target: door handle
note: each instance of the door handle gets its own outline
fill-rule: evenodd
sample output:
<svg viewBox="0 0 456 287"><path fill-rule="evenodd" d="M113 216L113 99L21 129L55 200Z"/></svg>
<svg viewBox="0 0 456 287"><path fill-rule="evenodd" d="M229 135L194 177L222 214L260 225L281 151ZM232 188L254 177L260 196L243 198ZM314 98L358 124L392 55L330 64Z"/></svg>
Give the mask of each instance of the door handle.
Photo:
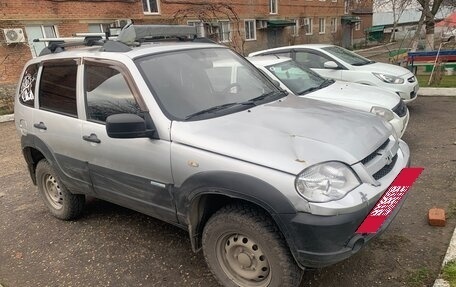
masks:
<svg viewBox="0 0 456 287"><path fill-rule="evenodd" d="M97 143L101 143L101 142L100 138L99 140L96 134L92 133L88 136L82 136L83 140L90 142Z"/></svg>
<svg viewBox="0 0 456 287"><path fill-rule="evenodd" d="M47 130L47 128L43 122L38 123L38 124L36 123L35 122L34 127L38 129L45 130Z"/></svg>

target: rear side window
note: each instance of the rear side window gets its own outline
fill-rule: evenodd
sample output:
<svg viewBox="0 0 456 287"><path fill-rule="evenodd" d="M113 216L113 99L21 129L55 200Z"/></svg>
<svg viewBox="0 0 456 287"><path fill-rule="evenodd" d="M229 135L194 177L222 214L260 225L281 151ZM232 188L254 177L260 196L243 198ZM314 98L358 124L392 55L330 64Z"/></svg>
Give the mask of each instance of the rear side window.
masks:
<svg viewBox="0 0 456 287"><path fill-rule="evenodd" d="M39 103L40 109L51 111L71 116L77 117L76 90L77 69L78 67L75 60L63 60L56 62L44 63L40 81L39 98Z"/></svg>
<svg viewBox="0 0 456 287"><path fill-rule="evenodd" d="M35 95L35 91L37 76L38 68L38 64L34 64L27 67L23 76L20 87L19 92L19 100L23 105L31 107L34 107Z"/></svg>
<svg viewBox="0 0 456 287"><path fill-rule="evenodd" d="M84 76L85 80L85 92L87 107L87 119L91 121L101 122L104 123L107 117L114 114L126 113L135 114L142 116L142 112L123 74L116 67L105 64L98 64L86 62L85 67L85 72Z"/></svg>

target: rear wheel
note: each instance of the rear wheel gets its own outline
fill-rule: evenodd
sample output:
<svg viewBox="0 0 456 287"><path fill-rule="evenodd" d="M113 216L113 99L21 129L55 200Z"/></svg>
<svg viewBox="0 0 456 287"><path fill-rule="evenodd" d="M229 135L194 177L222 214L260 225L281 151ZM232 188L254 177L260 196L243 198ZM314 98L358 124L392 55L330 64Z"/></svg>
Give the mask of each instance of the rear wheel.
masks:
<svg viewBox="0 0 456 287"><path fill-rule="evenodd" d="M65 186L61 182L56 173L47 160L43 159L37 164L36 171L36 179L39 191L45 203L52 215L60 219L67 220L74 219L80 216L82 213L85 201L85 196L83 195L73 194L67 190Z"/></svg>
<svg viewBox="0 0 456 287"><path fill-rule="evenodd" d="M223 286L232 287L238 286L247 287L294 287L299 285L303 272L296 264L279 230L269 217L257 209L244 205L231 205L221 209L210 218L204 229L202 242L205 259L214 275Z"/></svg>

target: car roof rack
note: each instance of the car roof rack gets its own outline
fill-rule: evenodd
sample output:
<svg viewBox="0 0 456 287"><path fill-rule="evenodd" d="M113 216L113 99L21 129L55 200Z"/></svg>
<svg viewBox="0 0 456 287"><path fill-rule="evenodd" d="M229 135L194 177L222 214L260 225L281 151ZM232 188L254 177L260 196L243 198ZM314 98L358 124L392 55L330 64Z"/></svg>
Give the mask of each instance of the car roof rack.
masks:
<svg viewBox="0 0 456 287"><path fill-rule="evenodd" d="M54 53L58 53L64 51L66 47L87 46L102 45L104 44L102 36L87 36L85 37L59 38L42 38L34 39L33 42L48 42L48 46L41 51L40 56Z"/></svg>
<svg viewBox="0 0 456 287"><path fill-rule="evenodd" d="M128 45L139 45L143 42L154 41L166 39L191 40L198 38L197 32L197 28L195 26L179 25L135 25L131 24L124 27L121 31L117 38L117 40Z"/></svg>
<svg viewBox="0 0 456 287"><path fill-rule="evenodd" d="M40 56L64 51L66 47L87 46L102 46L101 51L112 52L127 52L132 50L131 46L139 46L145 42L170 41L188 41L210 43L216 43L210 39L197 37L197 28L193 26L179 25L134 25L130 24L123 28L117 37L111 37L109 32L104 33L77 33L76 35L83 37L51 38L44 38L34 39L33 42L47 42L48 46L40 52Z"/></svg>

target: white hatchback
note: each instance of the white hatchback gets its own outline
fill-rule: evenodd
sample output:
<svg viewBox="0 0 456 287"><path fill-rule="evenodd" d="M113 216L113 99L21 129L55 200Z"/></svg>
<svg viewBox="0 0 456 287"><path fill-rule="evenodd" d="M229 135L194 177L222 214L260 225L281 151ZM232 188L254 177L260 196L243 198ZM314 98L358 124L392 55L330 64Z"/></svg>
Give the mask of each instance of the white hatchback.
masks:
<svg viewBox="0 0 456 287"><path fill-rule="evenodd" d="M264 73L274 80L279 81L281 87L286 90L294 94L332 103L364 111L371 112L380 116L391 124L399 137L403 136L409 120L409 112L403 100L397 95L389 91L375 87L357 84L331 80L326 80L322 77L289 58L276 56L258 56L246 58Z"/></svg>
<svg viewBox="0 0 456 287"><path fill-rule="evenodd" d="M304 45L299 45L283 47L260 51L249 54L249 56L268 55L278 55L292 58L297 62L311 69L326 78L380 87L392 91L401 97L407 103L416 99L419 86L418 82L414 74L407 69L399 66L372 61L346 49L338 46L326 44L308 44Z"/></svg>

